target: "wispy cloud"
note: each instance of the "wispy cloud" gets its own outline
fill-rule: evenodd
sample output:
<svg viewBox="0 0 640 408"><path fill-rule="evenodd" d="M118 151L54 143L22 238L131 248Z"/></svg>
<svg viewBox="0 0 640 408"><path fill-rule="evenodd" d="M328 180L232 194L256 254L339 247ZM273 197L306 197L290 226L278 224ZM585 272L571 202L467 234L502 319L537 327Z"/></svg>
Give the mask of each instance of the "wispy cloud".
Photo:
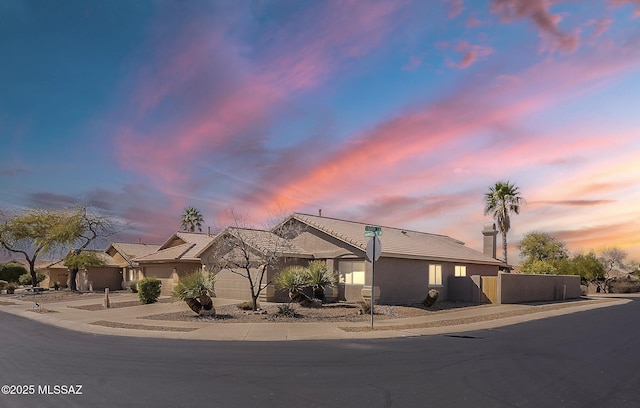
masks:
<svg viewBox="0 0 640 408"><path fill-rule="evenodd" d="M570 34L560 29L559 24L562 19L561 15L551 13L549 9L554 2L547 0L492 0L492 10L506 21L512 21L525 18L530 19L538 29L541 37L545 40L544 49L552 52L558 50L569 53L574 51L578 48L580 40L577 33Z"/></svg>
<svg viewBox="0 0 640 408"><path fill-rule="evenodd" d="M628 4L631 5L635 6L634 17L635 18L636 18L640 17L640 0L609 0L609 2L615 6L623 6Z"/></svg>
<svg viewBox="0 0 640 408"><path fill-rule="evenodd" d="M447 64L449 67L453 67L462 69L466 69L472 65L478 60L482 58L486 57L494 53L494 50L490 47L478 45L472 45L465 41L461 41L455 46L454 51L462 54L460 61L456 63L457 62L448 61Z"/></svg>

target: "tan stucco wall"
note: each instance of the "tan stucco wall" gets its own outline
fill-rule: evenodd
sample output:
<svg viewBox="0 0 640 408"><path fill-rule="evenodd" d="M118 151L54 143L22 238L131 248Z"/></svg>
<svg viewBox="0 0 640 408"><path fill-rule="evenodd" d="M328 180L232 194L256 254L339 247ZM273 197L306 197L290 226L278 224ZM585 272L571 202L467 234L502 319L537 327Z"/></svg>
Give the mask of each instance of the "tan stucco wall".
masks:
<svg viewBox="0 0 640 408"><path fill-rule="evenodd" d="M124 268L125 267L129 266L128 262L122 256L119 252L114 249L113 249L108 253L119 266Z"/></svg>
<svg viewBox="0 0 640 408"><path fill-rule="evenodd" d="M35 272L44 274L47 278L40 284L41 287L48 288L54 288L54 282L59 282L61 288L66 288L69 273L68 270L60 268L53 268L49 269L47 268L45 269L39 269Z"/></svg>
<svg viewBox="0 0 640 408"><path fill-rule="evenodd" d="M185 276L197 270L201 270L201 266L199 262L173 262L171 263L145 264L140 266L143 277L154 277L160 279L162 283L161 294L164 295L171 295L173 288L180 278Z"/></svg>
<svg viewBox="0 0 640 408"><path fill-rule="evenodd" d="M227 269L223 269L215 274L215 292L217 297L228 299L235 299L243 301L251 301L251 291L249 285L249 281L245 276L241 276ZM274 277L282 268L293 265L299 265L304 266L308 265L308 259L283 258L273 267L268 269L263 284L271 281ZM266 287L261 293L260 300L271 302L284 302L288 301L288 292L278 289L272 284ZM256 283L259 278L259 270L255 268L251 270L252 278ZM246 273L245 270L238 269L237 272Z"/></svg>
<svg viewBox="0 0 640 408"><path fill-rule="evenodd" d="M121 269L118 267L89 267L87 269L86 276L87 282L91 282L94 291L100 291L108 288L111 290L122 290L122 278Z"/></svg>
<svg viewBox="0 0 640 408"><path fill-rule="evenodd" d="M580 289L580 277L572 275L546 275L518 274L500 273L498 281L498 303L517 303L559 300L577 298L581 296Z"/></svg>
<svg viewBox="0 0 640 408"><path fill-rule="evenodd" d="M448 300L448 279L455 276L455 266L467 266L467 276L474 275L497 275L499 267L490 265L482 265L459 262L449 262L405 259L382 257L375 263L375 286L380 287L380 304L387 304L414 303L423 302L429 289L436 289L439 293L438 301ZM438 264L442 266L442 285L428 285L429 264ZM366 266L365 285L371 285L371 264L367 262Z"/></svg>

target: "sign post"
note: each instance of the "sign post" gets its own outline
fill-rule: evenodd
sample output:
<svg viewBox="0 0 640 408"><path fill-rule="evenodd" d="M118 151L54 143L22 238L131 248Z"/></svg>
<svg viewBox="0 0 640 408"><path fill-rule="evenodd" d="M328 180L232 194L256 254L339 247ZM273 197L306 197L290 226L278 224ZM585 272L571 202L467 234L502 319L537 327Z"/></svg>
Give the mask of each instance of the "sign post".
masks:
<svg viewBox="0 0 640 408"><path fill-rule="evenodd" d="M365 226L365 236L370 238L367 244L366 251L367 258L371 261L372 274L371 275L370 307L371 315L371 328L374 329L374 312L375 290L375 261L381 256L381 245L380 240L378 237L382 235L381 227L377 226Z"/></svg>

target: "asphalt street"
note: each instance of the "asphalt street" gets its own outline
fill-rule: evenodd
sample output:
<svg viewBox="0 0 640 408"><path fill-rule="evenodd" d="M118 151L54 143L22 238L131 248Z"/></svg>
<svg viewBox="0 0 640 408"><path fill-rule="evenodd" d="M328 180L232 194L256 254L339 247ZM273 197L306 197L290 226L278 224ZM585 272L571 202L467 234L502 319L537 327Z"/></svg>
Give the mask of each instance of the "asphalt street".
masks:
<svg viewBox="0 0 640 408"><path fill-rule="evenodd" d="M64 330L0 312L0 343L2 351L0 381L13 395L0 394L0 407L298 407L591 407L640 407L640 383L638 342L640 327L635 321L640 312L640 302L636 300L624 305L592 310L495 329L451 335L369 340L274 342L239 342L193 341L95 335Z"/></svg>

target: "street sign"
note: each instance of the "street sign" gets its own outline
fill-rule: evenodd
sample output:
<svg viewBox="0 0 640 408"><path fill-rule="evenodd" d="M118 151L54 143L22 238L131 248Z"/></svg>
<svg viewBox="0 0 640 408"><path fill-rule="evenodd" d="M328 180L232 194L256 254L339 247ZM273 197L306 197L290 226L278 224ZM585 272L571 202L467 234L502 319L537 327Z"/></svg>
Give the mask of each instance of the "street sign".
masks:
<svg viewBox="0 0 640 408"><path fill-rule="evenodd" d="M370 238L367 244L366 249L366 255L368 260L373 262L378 260L381 254L381 244L380 239L376 236Z"/></svg>
<svg viewBox="0 0 640 408"><path fill-rule="evenodd" d="M365 226L365 237L381 236L382 235L382 231L381 227L377 226Z"/></svg>

